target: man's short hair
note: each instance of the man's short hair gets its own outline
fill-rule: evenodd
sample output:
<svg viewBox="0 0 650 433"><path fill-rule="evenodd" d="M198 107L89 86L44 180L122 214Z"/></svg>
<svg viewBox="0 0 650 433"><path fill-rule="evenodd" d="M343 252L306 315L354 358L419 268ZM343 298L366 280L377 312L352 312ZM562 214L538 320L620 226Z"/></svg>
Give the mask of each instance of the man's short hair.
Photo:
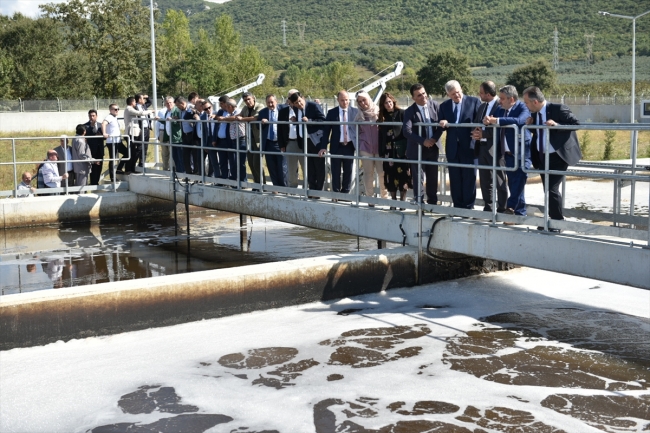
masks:
<svg viewBox="0 0 650 433"><path fill-rule="evenodd" d="M188 100L191 101L199 96L197 92L191 92L188 96Z"/></svg>
<svg viewBox="0 0 650 433"><path fill-rule="evenodd" d="M136 102L141 100L142 98L143 100L144 95L142 94L136 94L135 97Z"/></svg>
<svg viewBox="0 0 650 433"><path fill-rule="evenodd" d="M109 110L116 109L118 106L119 105L114 103L109 105Z"/></svg>
<svg viewBox="0 0 650 433"><path fill-rule="evenodd" d="M233 107L237 107L237 101L234 99L231 98L227 100L226 104Z"/></svg>
<svg viewBox="0 0 650 433"><path fill-rule="evenodd" d="M516 87L512 85L508 85L501 87L498 92L505 94L504 95L509 98L514 98L514 100L518 100L518 93Z"/></svg>
<svg viewBox="0 0 650 433"><path fill-rule="evenodd" d="M461 85L460 84L457 80L451 80L446 83L445 84L445 91L448 92L449 92L455 89L455 88L462 89Z"/></svg>
<svg viewBox="0 0 650 433"><path fill-rule="evenodd" d="M244 94L243 92L242 98L252 97L254 101L256 101L256 97L250 92L245 92Z"/></svg>
<svg viewBox="0 0 650 433"><path fill-rule="evenodd" d="M288 99L291 103L296 103L301 96L301 95L299 91L296 91L289 96Z"/></svg>
<svg viewBox="0 0 650 433"><path fill-rule="evenodd" d="M97 110L93 109L91 109L88 111L88 115L91 115L89 114L93 113L97 115Z"/></svg>
<svg viewBox="0 0 650 433"><path fill-rule="evenodd" d="M492 96L496 96L496 88L495 84L491 81L485 81L480 84L480 86L484 93L488 94Z"/></svg>
<svg viewBox="0 0 650 433"><path fill-rule="evenodd" d="M348 93L347 90L343 89L339 91L336 96L337 100L338 100L338 99L343 92Z"/></svg>
<svg viewBox="0 0 650 433"><path fill-rule="evenodd" d="M265 100L267 100L272 97L276 99L277 101L277 98L275 94L268 94L267 96L266 94Z"/></svg>
<svg viewBox="0 0 650 433"><path fill-rule="evenodd" d="M537 86L530 86L524 90L523 95L528 97L528 99L532 101L535 100L541 103L543 103L545 100L544 94L542 92Z"/></svg>
<svg viewBox="0 0 650 433"><path fill-rule="evenodd" d="M227 103L228 99L230 99L230 97L226 95L223 95L219 97L218 101L221 103Z"/></svg>
<svg viewBox="0 0 650 433"><path fill-rule="evenodd" d="M293 88L289 90L287 94L287 98L289 98L292 94L297 93L299 93L299 90L297 89Z"/></svg>
<svg viewBox="0 0 650 433"><path fill-rule="evenodd" d="M21 175L23 176L21 177L23 181L25 179L26 175L29 175L31 179L31 177L33 177L32 173L30 172L25 172Z"/></svg>
<svg viewBox="0 0 650 433"><path fill-rule="evenodd" d="M75 129L76 135L83 135L85 131L85 126L82 124L78 124Z"/></svg>
<svg viewBox="0 0 650 433"><path fill-rule="evenodd" d="M47 151L46 157L48 158L53 155L57 155L58 156L57 152L53 149L51 149Z"/></svg>
<svg viewBox="0 0 650 433"><path fill-rule="evenodd" d="M136 101L135 97L128 97L126 100L126 105L129 106L135 101Z"/></svg>
<svg viewBox="0 0 650 433"><path fill-rule="evenodd" d="M176 99L172 96L169 96L165 97L166 102L167 101L172 101L172 102Z"/></svg>
<svg viewBox="0 0 650 433"><path fill-rule="evenodd" d="M185 103L188 101L182 96L178 96L174 99L174 103Z"/></svg>
<svg viewBox="0 0 650 433"><path fill-rule="evenodd" d="M413 96L415 92L419 90L424 88L424 85L420 83L414 83L410 88L410 92L411 96Z"/></svg>

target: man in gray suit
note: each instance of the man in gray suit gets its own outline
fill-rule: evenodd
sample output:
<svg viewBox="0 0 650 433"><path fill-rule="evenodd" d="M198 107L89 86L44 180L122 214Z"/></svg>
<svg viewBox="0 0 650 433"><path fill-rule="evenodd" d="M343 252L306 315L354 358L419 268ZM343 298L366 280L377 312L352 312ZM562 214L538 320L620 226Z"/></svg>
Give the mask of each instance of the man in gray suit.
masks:
<svg viewBox="0 0 650 433"><path fill-rule="evenodd" d="M569 165L576 165L582 157L576 132L572 130L556 130L532 129L531 156L533 166L537 169L543 170L545 166L545 152L549 152L549 160L548 169L556 171L566 171ZM524 102L532 116L528 119L527 124L552 126L559 125L579 125L579 121L566 105L547 102L539 87L532 86L524 90ZM565 175L549 175L549 207L548 211L550 219L563 220L562 205L562 196L559 188ZM548 133L550 147L545 149L545 133ZM545 188L545 176L541 174L542 184ZM549 231L558 231L556 228Z"/></svg>
<svg viewBox="0 0 650 433"><path fill-rule="evenodd" d="M473 132L472 137L475 141L474 153L480 165L487 166L492 166L493 162L493 140L494 128L484 128L476 128ZM496 98L496 85L491 81L484 81L479 88L479 96L482 102L479 108L478 114L474 121L476 123L483 123L486 116L495 116L499 106L498 98ZM483 211L492 212L492 191L493 187L492 176L492 170L486 169L479 169L479 174L480 184L484 206ZM508 196L508 191L506 181L506 176L504 171L496 171L497 191L497 212L504 212ZM506 167L504 156L499 155L496 162L497 167Z"/></svg>
<svg viewBox="0 0 650 433"><path fill-rule="evenodd" d="M73 162L73 169L76 177L75 182L75 186L84 186L87 184L92 165L90 161L93 158L88 144L84 136L85 136L86 130L85 125L81 124L76 126L76 135L73 141L71 150L72 158L75 162Z"/></svg>

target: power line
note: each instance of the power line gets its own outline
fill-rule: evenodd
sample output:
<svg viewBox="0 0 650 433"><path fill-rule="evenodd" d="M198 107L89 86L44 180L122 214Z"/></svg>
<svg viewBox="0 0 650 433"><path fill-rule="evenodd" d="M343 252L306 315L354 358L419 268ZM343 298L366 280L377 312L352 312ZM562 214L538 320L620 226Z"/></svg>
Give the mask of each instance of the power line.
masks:
<svg viewBox="0 0 650 433"><path fill-rule="evenodd" d="M554 33L554 37L553 58L553 69L557 71L559 67L558 48L558 42L559 40L557 27L555 27Z"/></svg>
<svg viewBox="0 0 650 433"><path fill-rule="evenodd" d="M282 21L283 39L283 46L287 47L286 36L286 20L283 19Z"/></svg>
<svg viewBox="0 0 650 433"><path fill-rule="evenodd" d="M587 65L591 65L594 63L593 52L593 42L595 35L593 34L585 34L586 44L586 59Z"/></svg>
<svg viewBox="0 0 650 433"><path fill-rule="evenodd" d="M300 23L300 21L297 25L299 33L300 41L302 43L304 43L304 35L306 28L306 23L304 22Z"/></svg>

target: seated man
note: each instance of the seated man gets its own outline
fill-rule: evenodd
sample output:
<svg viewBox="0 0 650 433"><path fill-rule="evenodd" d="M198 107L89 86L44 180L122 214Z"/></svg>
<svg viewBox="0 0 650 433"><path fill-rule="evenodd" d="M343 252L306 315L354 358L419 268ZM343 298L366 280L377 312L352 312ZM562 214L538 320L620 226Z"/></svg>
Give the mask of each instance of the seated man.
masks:
<svg viewBox="0 0 650 433"><path fill-rule="evenodd" d="M22 181L17 187L17 197L33 197L36 189L31 186L32 176L31 172L24 172L22 175Z"/></svg>
<svg viewBox="0 0 650 433"><path fill-rule="evenodd" d="M58 157L57 150L51 149L47 151L47 159L39 168L39 177L42 177L44 187L49 188L61 188L61 181L68 178L68 173L64 173L60 176L57 165ZM40 181L39 183L39 189L40 187ZM58 193L54 194L58 196Z"/></svg>

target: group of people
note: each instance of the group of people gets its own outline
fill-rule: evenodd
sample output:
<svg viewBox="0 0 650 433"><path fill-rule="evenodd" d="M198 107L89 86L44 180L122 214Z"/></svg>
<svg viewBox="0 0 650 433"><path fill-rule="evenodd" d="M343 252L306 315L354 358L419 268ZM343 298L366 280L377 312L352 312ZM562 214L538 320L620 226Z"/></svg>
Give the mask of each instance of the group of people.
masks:
<svg viewBox="0 0 650 433"><path fill-rule="evenodd" d="M528 175L524 170L532 167L542 170L546 167L546 153L548 153L548 170L566 171L569 165L575 165L582 157L576 131L535 128L524 129L524 144L520 161L516 161L516 147L520 139L513 128L506 127L515 124L519 130L525 125L578 125L579 121L566 105L547 102L541 90L534 86L525 89L521 101L515 87L510 84L497 89L491 81L482 82L479 89L479 98L464 95L460 84L453 79L444 86L449 99L440 104L428 99L425 88L420 84L411 86L411 93L415 103L405 111L403 132L407 140L407 159L417 159L418 146L422 146L422 161L438 162L442 133L446 130L445 151L447 161L452 164L464 164L460 166L448 166L451 197L454 207L474 209L476 197L476 171L470 166L477 161L480 166L492 166L495 159L497 166L512 170L496 170L496 186L492 183L492 169L478 169L480 186L484 203L484 211L492 211L494 205L499 213L526 216L525 187ZM560 191L563 175L549 175L549 215L551 219L562 220L562 199ZM427 180L426 195L428 204L437 204L437 165L426 165L423 170ZM417 201L423 202L422 181L416 165L411 165L414 176L414 195ZM440 126L414 128L415 123L436 123ZM486 125L478 128L453 125L479 123ZM494 187L496 191L496 206L492 201ZM541 183L546 188L544 174Z"/></svg>
<svg viewBox="0 0 650 433"><path fill-rule="evenodd" d="M366 91L355 93L356 108L350 105L350 95L343 89L337 95L337 106L324 113L317 102L307 101L296 88L289 90L285 104L280 104L274 94L266 95L265 104L258 103L252 93L243 93L244 106L240 109L236 100L225 95L218 99L218 109L194 92L187 97L165 97L163 108L156 113L148 109L152 102L147 95L140 94L127 98L124 119L130 150L123 143L118 119L120 108L116 103L109 106L109 113L100 124L95 109L88 112L89 122L78 126L71 147L63 137L60 146L47 152L47 159L39 168L38 175L45 187L57 187L66 179L69 186L98 185L103 168L104 140L110 157L109 174L112 181L115 155L130 156L120 160L116 173L134 172L136 163L144 164L153 121L157 121L156 139L162 144L163 170L169 170L172 163L177 173L201 174L203 168L209 177L245 181L247 161L255 183L267 183L258 152L262 148L270 181L277 186L295 187L299 185L298 166L306 173L309 190L323 190L326 177L325 154L331 154L331 191L345 194L351 191L354 155L362 156L363 182L366 196L374 196L377 189L381 198L405 199L409 188L418 203L438 204L438 165L427 163L438 162L442 148L441 137L446 131L445 148L453 207L471 209L475 207L477 171L474 165L503 167L510 170L497 170L494 186L492 169L480 168L478 174L484 205L483 210L522 216L526 215L525 187L528 176L524 169L546 167L545 150L548 154L548 169L562 172L582 158L575 130L524 129L524 145L520 161L516 161L518 133L524 125L578 125L578 121L566 105L547 102L539 87L525 88L522 101L515 87L509 84L498 89L492 81L484 81L479 88L479 98L465 95L458 81L452 80L444 84L448 99L440 104L429 98L423 85L418 83L410 87L413 104L402 110L393 94L383 93L377 105ZM563 175L549 175L549 217L563 220L560 187ZM18 190L31 192L31 173L25 172ZM483 123L481 128L455 125ZM306 143L307 167L301 154ZM419 153L424 164L416 163ZM380 181L375 185L375 173ZM260 124L245 125L254 121Z"/></svg>

